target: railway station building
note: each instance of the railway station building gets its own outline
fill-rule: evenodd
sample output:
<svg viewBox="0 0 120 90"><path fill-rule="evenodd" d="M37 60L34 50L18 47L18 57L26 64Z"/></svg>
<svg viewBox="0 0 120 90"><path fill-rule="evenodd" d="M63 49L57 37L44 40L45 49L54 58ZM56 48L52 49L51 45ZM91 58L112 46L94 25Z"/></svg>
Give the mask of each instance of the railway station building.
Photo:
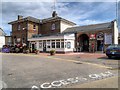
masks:
<svg viewBox="0 0 120 90"><path fill-rule="evenodd" d="M37 19L33 17L28 16L30 17L23 18L22 16L18 16L18 20L8 23L12 25L12 41L14 45L24 43L33 49L36 49L40 51L41 52L49 52L50 50L54 50L57 52L61 53L74 52L74 51L79 52L86 52L101 51L105 51L108 46L112 44L118 44L118 29L116 20L115 20L108 22L96 24L81 26L76 26L76 24L74 22L70 21L58 16L56 12L55 11L52 13L52 17L44 19Z"/></svg>

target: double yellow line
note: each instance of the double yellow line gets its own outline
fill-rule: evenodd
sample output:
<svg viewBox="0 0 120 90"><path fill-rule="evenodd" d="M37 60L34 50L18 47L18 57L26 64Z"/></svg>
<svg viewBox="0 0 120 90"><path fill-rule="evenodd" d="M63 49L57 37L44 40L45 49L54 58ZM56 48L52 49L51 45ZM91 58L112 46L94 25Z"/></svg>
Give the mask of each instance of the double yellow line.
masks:
<svg viewBox="0 0 120 90"><path fill-rule="evenodd" d="M9 53L0 53L0 54L9 55L15 55L22 56L20 55L27 56L38 57L49 58L53 60L53 59L56 60L70 62L79 63L91 65L103 68L112 69L112 67L107 66L93 63L86 62L73 60L68 59L56 58L52 56L43 56L30 54L19 54L11 53L13 54Z"/></svg>
<svg viewBox="0 0 120 90"><path fill-rule="evenodd" d="M58 60L71 62L78 63L86 64L95 66L103 68L112 69L112 67L102 65L93 63L86 62L73 60L68 59L64 59L51 57L46 57L49 58L50 58Z"/></svg>

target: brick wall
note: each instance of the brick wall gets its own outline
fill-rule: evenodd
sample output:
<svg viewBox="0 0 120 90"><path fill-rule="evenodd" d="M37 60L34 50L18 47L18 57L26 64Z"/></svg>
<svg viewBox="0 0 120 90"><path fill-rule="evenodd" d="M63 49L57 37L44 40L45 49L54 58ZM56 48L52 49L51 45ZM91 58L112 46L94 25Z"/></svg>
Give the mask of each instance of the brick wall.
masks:
<svg viewBox="0 0 120 90"><path fill-rule="evenodd" d="M24 21L26 22L24 22L12 24L12 41L14 45L14 38L16 43L17 41L17 39L20 38L20 42L18 43L24 43L22 42L27 43L27 39L32 37L33 34L38 34L38 31L39 27L38 29L39 24L31 22ZM35 24L36 26L36 30L33 29L33 25ZM20 24L20 30L18 29L19 27Z"/></svg>
<svg viewBox="0 0 120 90"><path fill-rule="evenodd" d="M44 23L41 25L41 29L39 33L42 34L53 34L61 32L60 31L60 21L54 21L50 22ZM53 22L55 25L55 30L52 30L52 26Z"/></svg>
<svg viewBox="0 0 120 90"><path fill-rule="evenodd" d="M38 34L39 26L39 24L31 22L28 22L28 29L27 34L27 38L31 38L33 36L31 35ZM34 24L36 27L36 29L33 28Z"/></svg>
<svg viewBox="0 0 120 90"><path fill-rule="evenodd" d="M76 36L75 47L77 47L77 42L79 41L79 37L83 34L86 34L89 38L90 34L96 34L96 35L101 32L106 33L113 33L113 30L111 29L107 30L98 30L100 31L96 30L98 31L93 31L81 32L77 33ZM95 46L95 50L97 50L97 39L92 39L94 40L89 39L89 49L91 44L93 43ZM104 43L104 51L105 51L108 45L105 45ZM112 42L113 44L113 39ZM91 51L90 49L88 50Z"/></svg>

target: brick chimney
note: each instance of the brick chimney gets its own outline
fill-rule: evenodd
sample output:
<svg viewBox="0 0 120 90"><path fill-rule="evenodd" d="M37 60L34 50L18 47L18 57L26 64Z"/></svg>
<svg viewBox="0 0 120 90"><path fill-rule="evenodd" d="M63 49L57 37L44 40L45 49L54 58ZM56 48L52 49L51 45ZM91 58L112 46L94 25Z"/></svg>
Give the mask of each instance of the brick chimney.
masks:
<svg viewBox="0 0 120 90"><path fill-rule="evenodd" d="M23 17L24 16L18 15L18 20L22 19Z"/></svg>
<svg viewBox="0 0 120 90"><path fill-rule="evenodd" d="M56 17L57 15L56 11L53 11L52 16L52 17Z"/></svg>

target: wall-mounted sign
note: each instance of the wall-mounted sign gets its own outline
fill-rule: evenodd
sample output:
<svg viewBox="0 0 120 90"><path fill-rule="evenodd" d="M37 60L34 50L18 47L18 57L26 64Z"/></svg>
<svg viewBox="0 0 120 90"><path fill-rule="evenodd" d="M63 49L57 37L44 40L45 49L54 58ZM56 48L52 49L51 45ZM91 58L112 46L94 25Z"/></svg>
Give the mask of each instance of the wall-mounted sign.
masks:
<svg viewBox="0 0 120 90"><path fill-rule="evenodd" d="M71 47L71 42L67 42L67 48L70 49Z"/></svg>
<svg viewBox="0 0 120 90"><path fill-rule="evenodd" d="M105 42L103 43L108 44L112 44L112 34L109 34L105 33Z"/></svg>
<svg viewBox="0 0 120 90"><path fill-rule="evenodd" d="M96 34L90 34L90 39L96 39Z"/></svg>
<svg viewBox="0 0 120 90"><path fill-rule="evenodd" d="M21 38L17 38L17 42L20 42Z"/></svg>

